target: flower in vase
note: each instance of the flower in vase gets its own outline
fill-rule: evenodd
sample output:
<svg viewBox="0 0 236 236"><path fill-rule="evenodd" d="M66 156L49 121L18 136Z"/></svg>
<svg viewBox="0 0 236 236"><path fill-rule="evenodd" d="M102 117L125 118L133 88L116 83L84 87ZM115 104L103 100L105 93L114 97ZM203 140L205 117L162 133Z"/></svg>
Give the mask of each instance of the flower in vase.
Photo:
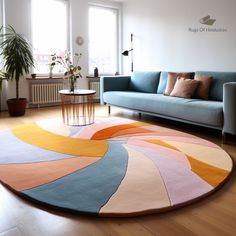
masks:
<svg viewBox="0 0 236 236"><path fill-rule="evenodd" d="M50 64L54 67L55 65L59 65L63 68L64 72L65 78L67 78L69 82L69 88L71 92L74 92L77 79L78 78L82 78L82 76L80 72L81 71L81 67L79 65L79 60L82 55L81 53L74 53L73 56L73 58L70 52L65 52L64 56L57 55L56 53L51 55L51 62Z"/></svg>

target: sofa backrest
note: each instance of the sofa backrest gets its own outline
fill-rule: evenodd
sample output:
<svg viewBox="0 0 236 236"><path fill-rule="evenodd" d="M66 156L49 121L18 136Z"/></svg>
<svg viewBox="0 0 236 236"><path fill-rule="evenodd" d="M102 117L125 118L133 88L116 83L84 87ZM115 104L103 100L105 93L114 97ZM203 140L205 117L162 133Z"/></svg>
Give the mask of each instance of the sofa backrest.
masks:
<svg viewBox="0 0 236 236"><path fill-rule="evenodd" d="M167 82L168 72L166 72L162 71L160 77L159 84L157 89L157 93L162 94L164 93L166 86Z"/></svg>
<svg viewBox="0 0 236 236"><path fill-rule="evenodd" d="M202 71L198 71L194 74L199 75L201 75L212 76L213 78L212 84L211 84L209 92L209 100L213 100L222 101L223 99L223 84L229 82L236 82L236 72L220 72Z"/></svg>
<svg viewBox="0 0 236 236"><path fill-rule="evenodd" d="M156 93L158 84L159 82L160 72L153 72L135 71L131 77L131 78L129 86L129 89L133 91L151 93Z"/></svg>

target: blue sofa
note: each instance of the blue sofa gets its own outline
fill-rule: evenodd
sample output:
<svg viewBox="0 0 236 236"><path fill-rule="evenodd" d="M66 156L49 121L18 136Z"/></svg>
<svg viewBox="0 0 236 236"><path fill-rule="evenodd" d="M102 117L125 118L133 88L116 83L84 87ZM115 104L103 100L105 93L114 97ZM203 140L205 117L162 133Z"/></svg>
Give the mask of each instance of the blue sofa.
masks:
<svg viewBox="0 0 236 236"><path fill-rule="evenodd" d="M188 99L184 98L167 96L163 95L166 86L168 74L167 72L134 72L132 76L108 76L100 78L100 98L101 104L109 105L109 112L111 105L127 109L131 109L138 112L166 118L179 121L221 130L224 138L226 133L236 135L236 72L211 72L199 71L191 73L194 78L194 74L199 75L208 75L214 77L210 88L208 100L194 99Z"/></svg>

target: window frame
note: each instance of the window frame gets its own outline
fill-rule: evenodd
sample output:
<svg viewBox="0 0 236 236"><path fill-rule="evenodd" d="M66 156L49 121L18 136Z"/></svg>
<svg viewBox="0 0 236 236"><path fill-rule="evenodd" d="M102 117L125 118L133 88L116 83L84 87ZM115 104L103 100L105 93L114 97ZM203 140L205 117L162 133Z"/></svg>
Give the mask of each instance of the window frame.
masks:
<svg viewBox="0 0 236 236"><path fill-rule="evenodd" d="M70 26L70 5L69 0L54 0L56 1L65 3L66 9L66 33L67 31L66 40L66 49L64 50L70 51L70 45L71 47L70 39L71 41ZM33 23L32 18L33 20L32 11L32 0L30 0L30 10L31 28L31 37L32 47L34 47L33 36ZM32 71L32 73L36 73L37 75L37 77L47 77L49 76L49 72L38 72L33 66ZM53 72L53 76L60 76L60 77L64 75L64 74L62 71L61 73L57 72ZM33 57L34 55L34 49L33 51Z"/></svg>
<svg viewBox="0 0 236 236"><path fill-rule="evenodd" d="M89 8L91 7L95 7L103 9L109 9L114 10L117 12L116 15L116 30L117 34L116 39L116 72L122 73L121 72L121 58L120 54L121 46L121 8L119 5L110 3L108 4L102 4L94 2L89 2L88 5L88 32L89 32ZM90 69L90 57L89 44L90 42L89 33L88 34L88 72L89 76L93 76L94 75ZM113 75L115 74L107 73L99 73L99 75Z"/></svg>

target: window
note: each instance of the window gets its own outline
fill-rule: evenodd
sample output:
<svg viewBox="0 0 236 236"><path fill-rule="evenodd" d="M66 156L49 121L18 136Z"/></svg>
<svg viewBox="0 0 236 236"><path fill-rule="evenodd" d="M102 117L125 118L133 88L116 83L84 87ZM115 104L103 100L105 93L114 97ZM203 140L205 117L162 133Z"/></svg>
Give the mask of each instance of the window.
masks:
<svg viewBox="0 0 236 236"><path fill-rule="evenodd" d="M95 6L90 5L89 8L89 74L93 74L95 66L99 69L99 74L115 74L118 70L119 66L118 65L118 9L109 8L105 7Z"/></svg>
<svg viewBox="0 0 236 236"><path fill-rule="evenodd" d="M38 74L49 74L49 64L51 59L51 55L55 53L59 55L63 56L68 47L68 8L67 1L63 0L32 0L31 14L32 12L32 41L34 53L35 63L36 65L33 71ZM55 66L53 72L54 73L58 73L63 72L59 66Z"/></svg>

